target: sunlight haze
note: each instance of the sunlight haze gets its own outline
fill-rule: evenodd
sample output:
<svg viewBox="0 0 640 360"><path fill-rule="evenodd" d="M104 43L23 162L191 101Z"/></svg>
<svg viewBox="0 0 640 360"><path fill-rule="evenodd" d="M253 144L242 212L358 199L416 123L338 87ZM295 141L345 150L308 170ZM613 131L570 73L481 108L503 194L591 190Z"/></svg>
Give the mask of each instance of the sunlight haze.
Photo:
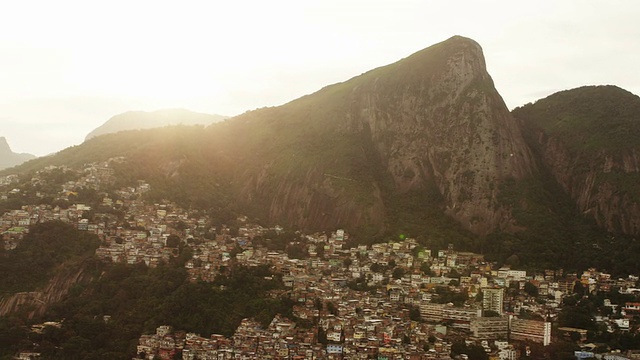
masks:
<svg viewBox="0 0 640 360"><path fill-rule="evenodd" d="M333 83L344 81L371 69L391 63L454 35L462 35L476 40L483 47L489 72L509 109L559 91L584 85L613 84L635 93L640 94L640 75L636 70L640 57L639 38L640 3L629 1L546 1L524 2L498 1L450 1L446 2L398 0L376 1L189 1L179 2L127 1L92 2L61 0L5 2L0 7L0 136L5 136L14 151L45 155L82 142L87 134L113 116L126 111L177 108L231 116L261 107L280 105Z"/></svg>

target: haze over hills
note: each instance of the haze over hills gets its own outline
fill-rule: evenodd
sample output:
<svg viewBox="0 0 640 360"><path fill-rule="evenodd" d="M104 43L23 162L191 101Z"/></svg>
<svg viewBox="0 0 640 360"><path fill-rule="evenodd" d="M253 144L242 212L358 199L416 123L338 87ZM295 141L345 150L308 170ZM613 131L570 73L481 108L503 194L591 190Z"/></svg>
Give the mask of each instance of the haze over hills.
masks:
<svg viewBox="0 0 640 360"><path fill-rule="evenodd" d="M226 119L226 116L193 112L185 109L167 109L150 112L142 111L131 111L114 116L102 125L92 131L86 136L85 141L90 139L96 136L128 130L143 129L173 125L208 125Z"/></svg>
<svg viewBox="0 0 640 360"><path fill-rule="evenodd" d="M29 160L36 158L36 156L31 154L25 153L14 153L9 146L5 137L0 137L0 170L16 166L21 164Z"/></svg>

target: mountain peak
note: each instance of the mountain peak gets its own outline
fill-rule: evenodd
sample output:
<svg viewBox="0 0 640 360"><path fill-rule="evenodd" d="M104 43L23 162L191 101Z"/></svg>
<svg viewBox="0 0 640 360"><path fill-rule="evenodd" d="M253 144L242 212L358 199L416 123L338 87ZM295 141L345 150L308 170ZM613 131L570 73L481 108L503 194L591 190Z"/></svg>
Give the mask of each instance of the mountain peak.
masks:
<svg viewBox="0 0 640 360"><path fill-rule="evenodd" d="M462 36L456 35L436 44L430 46L411 55L407 58L400 61L402 62L412 58L425 58L430 61L441 60L461 53L472 54L481 58L484 65L484 58L481 46L475 40Z"/></svg>
<svg viewBox="0 0 640 360"><path fill-rule="evenodd" d="M459 35L455 35L442 42L443 43L451 43L455 42L460 43L465 43L472 44L476 46L480 46L476 41L470 38Z"/></svg>
<svg viewBox="0 0 640 360"><path fill-rule="evenodd" d="M20 164L31 159L35 158L35 156L30 154L24 154L14 153L11 149L5 137L1 135L0 140L0 170L3 169L19 165Z"/></svg>
<svg viewBox="0 0 640 360"><path fill-rule="evenodd" d="M5 137L1 135L0 140L0 154L8 154L12 153L11 149Z"/></svg>

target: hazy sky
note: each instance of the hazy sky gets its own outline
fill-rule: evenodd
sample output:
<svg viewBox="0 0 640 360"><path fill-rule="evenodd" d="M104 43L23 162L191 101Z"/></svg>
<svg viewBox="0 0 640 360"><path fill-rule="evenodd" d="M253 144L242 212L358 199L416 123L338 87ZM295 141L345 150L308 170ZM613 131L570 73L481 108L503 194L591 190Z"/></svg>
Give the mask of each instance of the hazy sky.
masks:
<svg viewBox="0 0 640 360"><path fill-rule="evenodd" d="M5 136L14 151L44 155L82 142L86 134L114 115L129 110L153 110L176 107L231 116L260 107L279 105L333 83L343 81L376 67L396 61L426 47L455 35L467 36L479 42L484 50L489 72L510 109L560 90L586 85L614 84L640 95L640 1L559 0L539 1L318 0L222 1L69 1L2 1L0 10L0 136Z"/></svg>

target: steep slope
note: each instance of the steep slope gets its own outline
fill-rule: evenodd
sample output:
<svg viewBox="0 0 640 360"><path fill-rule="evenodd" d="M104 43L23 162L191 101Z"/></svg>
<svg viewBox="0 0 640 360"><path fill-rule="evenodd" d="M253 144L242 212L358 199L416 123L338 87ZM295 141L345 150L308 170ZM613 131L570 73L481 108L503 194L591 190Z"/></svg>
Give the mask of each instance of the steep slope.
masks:
<svg viewBox="0 0 640 360"><path fill-rule="evenodd" d="M0 137L0 170L11 167L19 165L27 161L35 158L35 156L31 154L23 153L14 153L9 146L5 137Z"/></svg>
<svg viewBox="0 0 640 360"><path fill-rule="evenodd" d="M67 268L57 271L53 277L48 282L40 291L24 292L20 292L9 295L4 295L0 296L0 316L4 316L18 312L24 312L26 317L30 319L43 315L50 305L58 302L64 299L68 294L72 287L89 283L94 279L94 275L87 271L86 264L81 264L71 268Z"/></svg>
<svg viewBox="0 0 640 360"><path fill-rule="evenodd" d="M362 126L370 128L375 143L388 171L392 174L396 189L407 191L423 188L432 181L443 196L447 213L476 233L487 233L498 228L511 229L510 209L502 208L497 200L498 190L495 185L505 178L523 179L533 174L531 158L521 134L488 75L480 45L468 39L456 37L427 49L397 64L391 73L382 74L357 90L359 107L351 116L360 120Z"/></svg>
<svg viewBox="0 0 640 360"><path fill-rule="evenodd" d="M89 270L98 262L92 259L99 244L98 236L77 231L73 226L57 221L50 221L31 226L29 232L14 250L2 253L0 257L0 288L2 292L0 296L0 317L15 312L21 311L29 318L40 315L45 312L48 306L62 299L74 285L89 282L96 275Z"/></svg>
<svg viewBox="0 0 640 360"><path fill-rule="evenodd" d="M245 195L248 199L268 192L272 215L299 209L296 220L309 208L308 222L334 215L336 207L351 215L349 224L358 223L353 214L369 214L378 224L393 197L429 192L433 186L443 199L438 203L422 203L423 208L443 205L446 212L474 233L485 234L498 228L508 230L515 229L508 209L498 202L498 184L506 178L521 179L531 176L534 172L531 156L517 125L513 120L486 70L481 47L472 40L456 36L393 64L369 72L345 82L327 87L318 92L262 114L252 113L239 117L236 121L269 123L270 128L305 128L290 137L300 141L286 144L280 150L292 159L290 166L308 171L299 177L303 181L279 181L280 187L263 190L261 179L268 174L273 174L273 167L266 163L259 175L250 177L253 188L246 188ZM360 183L361 195L374 203L359 209L353 202L335 201L323 202L319 199L339 198L337 187L353 186ZM294 157L314 160L307 166L298 167Z"/></svg>
<svg viewBox="0 0 640 360"><path fill-rule="evenodd" d="M635 234L640 233L640 97L614 86L587 86L557 93L538 101L513 110L514 116L523 122L533 146L555 179L577 204L578 209L608 231Z"/></svg>
<svg viewBox="0 0 640 360"><path fill-rule="evenodd" d="M127 130L144 129L182 124L183 125L208 125L225 119L226 116L199 113L190 111L183 109L167 109L152 112L138 111L132 111L114 116L102 125L92 131L86 136L85 141L97 136Z"/></svg>
<svg viewBox="0 0 640 360"><path fill-rule="evenodd" d="M222 211L238 211L267 221L305 229L324 229L342 227L368 234L380 233L397 225L414 232L441 227L447 232L451 227L443 213L448 214L465 229L478 234L486 234L496 230L511 232L518 229L511 214L511 206L500 200L501 183L530 179L536 172L528 147L487 72L481 48L474 40L456 36L390 65L373 70L342 83L335 84L281 106L256 110L204 128L178 127L108 135L91 139L80 146L68 149L53 157L23 167L24 171L48 164L81 164L114 156L126 156L130 161L119 170L120 177L132 180L149 179L157 197L165 196L189 205Z"/></svg>

